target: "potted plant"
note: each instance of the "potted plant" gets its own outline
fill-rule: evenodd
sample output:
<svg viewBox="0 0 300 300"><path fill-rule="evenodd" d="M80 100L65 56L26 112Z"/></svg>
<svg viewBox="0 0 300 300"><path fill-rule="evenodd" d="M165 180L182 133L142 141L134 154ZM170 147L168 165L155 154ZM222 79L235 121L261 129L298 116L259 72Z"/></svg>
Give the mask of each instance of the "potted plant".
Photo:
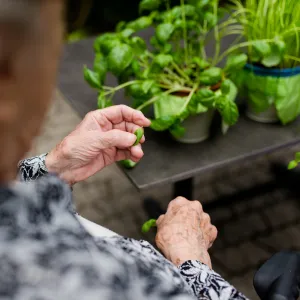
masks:
<svg viewBox="0 0 300 300"><path fill-rule="evenodd" d="M228 56L225 68L221 68L217 65L226 55L220 54L221 39L225 36L232 33L226 26L218 24L220 13L218 0L206 1L199 0L181 1L180 5L171 7L169 1L155 0L142 0L140 4L140 11L147 14L129 23L121 22L114 33L107 33L98 37L94 43L95 57L94 70L84 67L84 76L86 81L99 92L98 101L99 109L113 104L113 95L121 89L125 89L126 95L132 99L132 107L144 112L152 106L154 114L152 120L151 129L158 131L169 130L174 138L182 142L193 143L202 141L208 137L211 123L215 110L221 114L223 122L223 131L237 122L239 113L235 101L237 90L229 76L243 68L247 60L247 55L241 54ZM152 47L147 47L147 41L138 36L139 32L150 27L154 27L154 33L150 41ZM120 85L112 87L105 85L105 79L108 72L114 73ZM208 55L205 50L205 46L212 35L215 41L215 51L214 55Z"/></svg>
<svg viewBox="0 0 300 300"><path fill-rule="evenodd" d="M284 124L291 122L300 114L300 92L299 88L300 82L300 22L300 1L296 0L249 0L243 1L237 0L233 0L234 6L236 10L234 18L228 21L235 25L240 34L247 40L244 44L247 47L249 60L243 71L238 73L235 81L247 97L248 107L247 114L251 119L262 122L270 123L280 121Z"/></svg>

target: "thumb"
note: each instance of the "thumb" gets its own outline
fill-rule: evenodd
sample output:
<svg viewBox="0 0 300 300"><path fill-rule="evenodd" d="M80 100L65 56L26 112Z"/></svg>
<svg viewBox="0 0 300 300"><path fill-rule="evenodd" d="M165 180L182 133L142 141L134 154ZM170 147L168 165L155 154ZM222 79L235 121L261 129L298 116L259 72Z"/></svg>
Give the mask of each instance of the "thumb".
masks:
<svg viewBox="0 0 300 300"><path fill-rule="evenodd" d="M101 147L102 149L114 147L121 148L127 148L132 147L136 140L136 136L134 134L124 131L116 129L115 129L105 132L101 132L101 134L99 134L99 142L101 143Z"/></svg>

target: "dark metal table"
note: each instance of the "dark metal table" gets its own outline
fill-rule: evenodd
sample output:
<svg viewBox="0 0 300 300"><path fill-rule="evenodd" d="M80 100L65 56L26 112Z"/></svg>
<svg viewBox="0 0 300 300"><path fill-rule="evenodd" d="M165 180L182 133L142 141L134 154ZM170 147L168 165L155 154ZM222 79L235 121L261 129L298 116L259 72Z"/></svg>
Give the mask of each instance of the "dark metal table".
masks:
<svg viewBox="0 0 300 300"><path fill-rule="evenodd" d="M147 141L143 147L146 155L133 171L124 169L124 172L136 187L140 190L168 183L174 183L174 196L180 195L192 199L192 178L211 169L236 163L286 147L294 145L300 142L300 124L299 120L288 126L273 125L256 123L242 116L237 125L231 128L225 136L220 133L209 140L199 144L187 145L179 143L166 136L166 133L158 133L151 130L146 130ZM94 57L93 48L93 38L73 44L67 45L65 49L60 70L58 86L63 95L78 113L82 117L88 112L97 108L97 100L96 93L85 82L83 78L83 65L92 66ZM123 94L119 92L115 98L115 103L128 103ZM108 82L113 85L116 81L109 76Z"/></svg>

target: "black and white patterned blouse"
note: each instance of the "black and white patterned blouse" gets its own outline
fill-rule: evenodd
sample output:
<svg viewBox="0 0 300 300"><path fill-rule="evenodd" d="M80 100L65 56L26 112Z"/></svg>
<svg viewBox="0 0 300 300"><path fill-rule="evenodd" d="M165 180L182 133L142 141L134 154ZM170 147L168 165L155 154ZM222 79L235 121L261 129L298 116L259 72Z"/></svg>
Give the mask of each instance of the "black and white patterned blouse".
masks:
<svg viewBox="0 0 300 300"><path fill-rule="evenodd" d="M187 261L178 268L168 261L147 242L120 237L100 238L94 238L87 233L73 213L71 188L52 175L41 176L47 173L43 156L23 161L19 165L23 181L29 181L37 178L44 177L30 183L20 182L0 188L0 299L31 300L63 300L68 299L77 300L107 300L155 300L230 299L245 299L245 297L219 275L198 261Z"/></svg>

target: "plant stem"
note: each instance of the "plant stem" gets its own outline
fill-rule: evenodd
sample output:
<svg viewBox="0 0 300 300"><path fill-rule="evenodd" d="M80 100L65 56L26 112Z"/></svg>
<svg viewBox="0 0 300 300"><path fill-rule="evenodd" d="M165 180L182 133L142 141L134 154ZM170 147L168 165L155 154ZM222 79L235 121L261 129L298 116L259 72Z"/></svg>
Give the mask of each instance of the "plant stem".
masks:
<svg viewBox="0 0 300 300"><path fill-rule="evenodd" d="M132 80L134 81L130 81L120 85L116 87L111 89L111 91L105 93L104 96L106 96L112 93L116 93L115 92L124 88L131 85L136 83L140 81L138 80Z"/></svg>
<svg viewBox="0 0 300 300"><path fill-rule="evenodd" d="M184 112L184 111L188 105L192 98L192 97L198 88L198 85L195 85L193 89L191 91L184 104L182 108L181 113Z"/></svg>
<svg viewBox="0 0 300 300"><path fill-rule="evenodd" d="M171 94L175 92L182 91L182 88L181 87L177 88L171 89L163 93L155 96L153 97L149 100L142 104L138 107L137 106L136 110L141 110L148 106L149 105L150 105L156 102L159 98L160 96L161 98L162 94L165 95Z"/></svg>
<svg viewBox="0 0 300 300"><path fill-rule="evenodd" d="M180 0L182 11L183 27L183 35L184 45L185 59L186 65L188 62L189 57L188 52L188 47L187 42L188 44L187 37L187 33L186 22L186 18L184 8L184 4L185 6L184 0Z"/></svg>
<svg viewBox="0 0 300 300"><path fill-rule="evenodd" d="M182 69L180 69L180 68L173 60L172 65L179 74L189 82L190 82L190 80L189 76L182 71Z"/></svg>
<svg viewBox="0 0 300 300"><path fill-rule="evenodd" d="M212 64L215 65L218 58L220 54L220 40L219 29L218 22L214 27L214 33L216 46L215 47L215 53ZM214 6L214 14L217 15L218 5L217 1Z"/></svg>
<svg viewBox="0 0 300 300"><path fill-rule="evenodd" d="M223 52L223 54L219 56L219 57L216 63L218 64L219 63L227 56L232 52L241 48L247 47L252 45L257 41L250 41L248 42L244 42L237 45L235 45ZM263 39L259 41L270 42L274 41L271 39Z"/></svg>

